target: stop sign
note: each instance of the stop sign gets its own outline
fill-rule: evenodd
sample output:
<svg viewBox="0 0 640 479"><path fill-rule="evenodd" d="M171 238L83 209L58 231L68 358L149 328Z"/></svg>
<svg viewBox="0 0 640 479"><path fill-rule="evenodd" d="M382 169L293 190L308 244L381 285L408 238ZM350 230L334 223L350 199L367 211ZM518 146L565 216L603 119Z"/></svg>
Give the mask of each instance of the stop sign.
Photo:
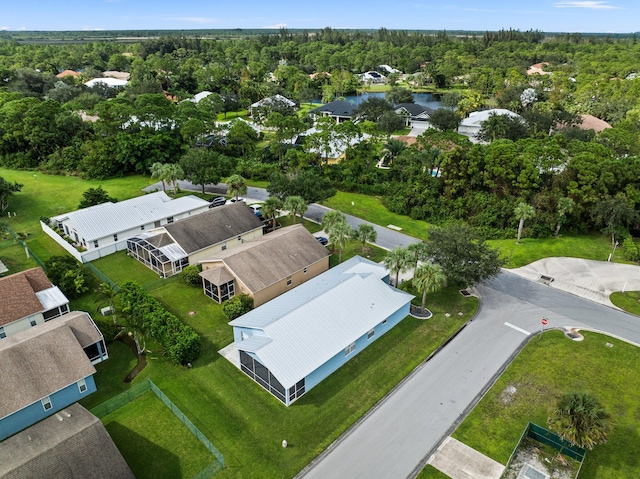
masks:
<svg viewBox="0 0 640 479"><path fill-rule="evenodd" d="M546 318L542 318L541 323L543 324L541 325L546 325L548 324L548 320Z"/></svg>

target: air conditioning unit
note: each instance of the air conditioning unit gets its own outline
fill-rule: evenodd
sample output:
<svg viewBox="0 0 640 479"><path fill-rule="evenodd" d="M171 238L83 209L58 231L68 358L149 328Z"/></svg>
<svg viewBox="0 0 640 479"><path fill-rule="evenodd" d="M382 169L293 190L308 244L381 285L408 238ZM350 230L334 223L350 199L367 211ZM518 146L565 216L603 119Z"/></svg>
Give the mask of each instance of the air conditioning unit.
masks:
<svg viewBox="0 0 640 479"><path fill-rule="evenodd" d="M530 464L526 464L521 470L516 479L548 479L551 477L547 474L537 469Z"/></svg>
<svg viewBox="0 0 640 479"><path fill-rule="evenodd" d="M106 307L102 308L101 309L100 311L102 316L108 316L113 314L113 311L110 305Z"/></svg>

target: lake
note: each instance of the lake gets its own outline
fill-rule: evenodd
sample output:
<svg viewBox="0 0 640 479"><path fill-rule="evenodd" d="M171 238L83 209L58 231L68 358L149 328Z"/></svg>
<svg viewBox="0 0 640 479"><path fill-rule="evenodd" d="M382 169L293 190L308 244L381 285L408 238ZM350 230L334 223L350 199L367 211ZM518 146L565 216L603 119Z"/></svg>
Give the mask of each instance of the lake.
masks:
<svg viewBox="0 0 640 479"><path fill-rule="evenodd" d="M441 101L439 97L430 93L413 93L414 103L415 103L434 109L439 109L442 105ZM361 94L344 96L344 100L357 105L371 97L385 98L385 92L369 92Z"/></svg>

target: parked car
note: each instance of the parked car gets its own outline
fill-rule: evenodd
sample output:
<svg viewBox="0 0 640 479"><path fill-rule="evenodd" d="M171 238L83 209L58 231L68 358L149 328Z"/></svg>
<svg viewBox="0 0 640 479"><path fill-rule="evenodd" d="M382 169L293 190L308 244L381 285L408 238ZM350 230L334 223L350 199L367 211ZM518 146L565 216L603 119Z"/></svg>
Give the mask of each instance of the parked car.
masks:
<svg viewBox="0 0 640 479"><path fill-rule="evenodd" d="M325 237L316 237L319 243L325 246L328 244L328 239Z"/></svg>
<svg viewBox="0 0 640 479"><path fill-rule="evenodd" d="M262 219L261 204L250 204L252 205L248 205L253 211L256 216L261 219Z"/></svg>
<svg viewBox="0 0 640 479"><path fill-rule="evenodd" d="M208 199L209 203L210 203L209 208L211 208L224 205L226 204L226 198L223 196L213 196Z"/></svg>
<svg viewBox="0 0 640 479"><path fill-rule="evenodd" d="M246 200L243 198L237 198L237 200L234 196L234 198L229 198L231 199L226 200L226 204L233 204L237 202L243 202Z"/></svg>

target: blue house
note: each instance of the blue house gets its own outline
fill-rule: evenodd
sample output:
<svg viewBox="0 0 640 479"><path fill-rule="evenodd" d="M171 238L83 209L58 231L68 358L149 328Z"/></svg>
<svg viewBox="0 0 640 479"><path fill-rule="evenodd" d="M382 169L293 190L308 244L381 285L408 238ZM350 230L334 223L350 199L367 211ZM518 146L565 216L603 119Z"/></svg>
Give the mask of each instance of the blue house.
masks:
<svg viewBox="0 0 640 479"><path fill-rule="evenodd" d="M82 312L72 312L57 319L15 334L0 341L0 411L0 441L63 409L95 391L96 387L93 377L96 371L93 364L108 358L102 335L89 315Z"/></svg>
<svg viewBox="0 0 640 479"><path fill-rule="evenodd" d="M230 322L234 331L234 347L237 351L240 369L281 401L288 406L405 318L409 313L412 296L389 285L389 274L383 266L360 257L356 256L240 317Z"/></svg>

